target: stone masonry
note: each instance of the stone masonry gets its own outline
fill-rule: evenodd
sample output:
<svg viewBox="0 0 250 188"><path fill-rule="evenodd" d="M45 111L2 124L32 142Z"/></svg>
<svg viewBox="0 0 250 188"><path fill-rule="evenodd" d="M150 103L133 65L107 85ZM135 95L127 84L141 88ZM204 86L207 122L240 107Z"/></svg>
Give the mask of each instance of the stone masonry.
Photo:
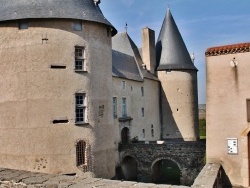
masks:
<svg viewBox="0 0 250 188"><path fill-rule="evenodd" d="M168 141L167 143L161 144L152 143L148 144L132 143L134 144L125 144L121 145L120 152L121 161L127 156L133 157L137 162L137 177L138 181L145 182L151 182L151 174L153 165L158 161L163 159L167 159L175 162L178 166L181 172L181 185L187 185L189 186L193 184L194 180L202 169L204 165L205 147L205 142L200 141L198 142L185 142L177 141L179 142Z"/></svg>
<svg viewBox="0 0 250 188"><path fill-rule="evenodd" d="M0 188L10 188L8 187L17 188L73 188L94 188L98 187L105 188L109 188L132 187L141 187L146 188L150 187L157 188L188 188L185 186L160 185L133 182L123 181L118 181L105 179L95 178L86 178L74 176L45 174L43 173L37 173L25 171L15 170L0 168Z"/></svg>

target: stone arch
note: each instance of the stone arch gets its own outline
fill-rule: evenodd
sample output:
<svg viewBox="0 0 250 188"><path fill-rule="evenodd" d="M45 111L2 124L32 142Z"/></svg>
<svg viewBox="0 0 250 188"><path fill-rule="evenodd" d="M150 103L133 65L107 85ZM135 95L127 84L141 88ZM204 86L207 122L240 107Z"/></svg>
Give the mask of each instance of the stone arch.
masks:
<svg viewBox="0 0 250 188"><path fill-rule="evenodd" d="M182 172L180 163L176 160L169 157L160 157L153 161L152 165L151 166L151 181L154 183L160 184L164 183L165 184L180 185L181 183Z"/></svg>
<svg viewBox="0 0 250 188"><path fill-rule="evenodd" d="M121 168L122 174L124 179L130 181L137 181L137 177L138 167L139 164L137 158L132 155L131 155L127 154L129 155L124 155L121 162Z"/></svg>

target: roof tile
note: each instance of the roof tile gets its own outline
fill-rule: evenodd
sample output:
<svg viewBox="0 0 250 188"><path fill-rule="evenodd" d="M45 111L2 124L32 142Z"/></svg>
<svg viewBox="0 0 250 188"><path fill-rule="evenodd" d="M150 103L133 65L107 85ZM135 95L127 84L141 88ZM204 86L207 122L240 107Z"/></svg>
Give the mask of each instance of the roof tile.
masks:
<svg viewBox="0 0 250 188"><path fill-rule="evenodd" d="M216 56L221 55L232 54L239 53L250 52L250 42L246 43L241 43L228 45L213 47L208 48L205 53L206 56Z"/></svg>

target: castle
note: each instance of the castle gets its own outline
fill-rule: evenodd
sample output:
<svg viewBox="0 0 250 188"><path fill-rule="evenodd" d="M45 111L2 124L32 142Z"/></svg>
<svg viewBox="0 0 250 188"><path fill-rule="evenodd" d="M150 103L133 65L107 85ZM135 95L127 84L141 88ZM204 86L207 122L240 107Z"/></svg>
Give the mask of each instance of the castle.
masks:
<svg viewBox="0 0 250 188"><path fill-rule="evenodd" d="M164 140L173 140L194 141L198 140L198 107L197 84L197 70L188 52L169 9L168 10L155 46L155 32L147 27L142 30L142 49L137 47L126 32L118 33L114 26L104 17L99 7L100 0L21 0L0 0L1 4L0 11L0 76L0 113L0 163L2 167L49 173L76 173L88 176L110 178L115 175L115 166L120 163L118 148L119 143L134 140L146 142Z"/></svg>

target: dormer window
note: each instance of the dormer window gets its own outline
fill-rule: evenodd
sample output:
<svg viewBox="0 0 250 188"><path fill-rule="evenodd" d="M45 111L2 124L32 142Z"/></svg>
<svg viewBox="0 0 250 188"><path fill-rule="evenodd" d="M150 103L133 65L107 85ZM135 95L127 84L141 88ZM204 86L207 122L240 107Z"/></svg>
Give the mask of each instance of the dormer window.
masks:
<svg viewBox="0 0 250 188"><path fill-rule="evenodd" d="M74 31L82 31L82 22L80 21L76 21L72 23L74 24L72 26Z"/></svg>
<svg viewBox="0 0 250 188"><path fill-rule="evenodd" d="M19 22L19 30L26 29L28 29L29 26L28 21L24 20L23 20Z"/></svg>

